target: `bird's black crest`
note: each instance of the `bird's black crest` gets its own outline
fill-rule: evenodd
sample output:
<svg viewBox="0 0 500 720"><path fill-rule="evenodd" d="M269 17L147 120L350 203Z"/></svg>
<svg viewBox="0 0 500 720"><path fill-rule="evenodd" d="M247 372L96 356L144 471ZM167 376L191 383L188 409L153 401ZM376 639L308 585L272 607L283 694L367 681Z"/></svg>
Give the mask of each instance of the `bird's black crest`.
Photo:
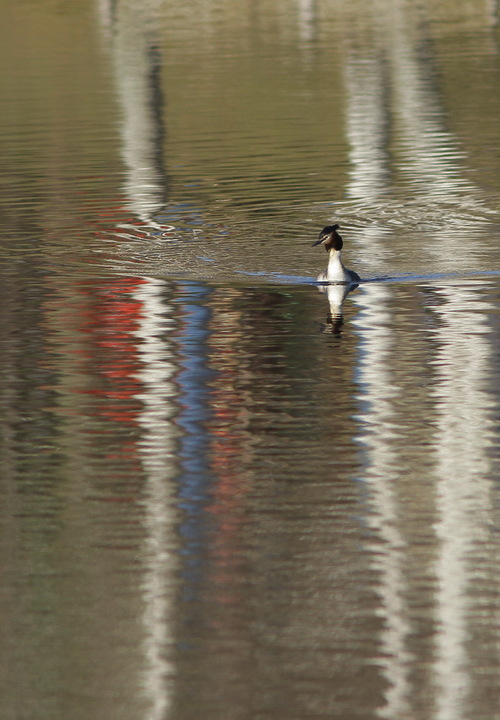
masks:
<svg viewBox="0 0 500 720"><path fill-rule="evenodd" d="M341 227L337 224L335 224L324 227L320 234L320 236L328 235L329 234L339 229Z"/></svg>
<svg viewBox="0 0 500 720"><path fill-rule="evenodd" d="M337 224L332 224L334 225L325 226L319 235L319 243L327 236L331 236L332 237L324 242L325 249L328 251L333 248L338 251L342 250L343 245L343 241L341 237L337 232L340 226Z"/></svg>

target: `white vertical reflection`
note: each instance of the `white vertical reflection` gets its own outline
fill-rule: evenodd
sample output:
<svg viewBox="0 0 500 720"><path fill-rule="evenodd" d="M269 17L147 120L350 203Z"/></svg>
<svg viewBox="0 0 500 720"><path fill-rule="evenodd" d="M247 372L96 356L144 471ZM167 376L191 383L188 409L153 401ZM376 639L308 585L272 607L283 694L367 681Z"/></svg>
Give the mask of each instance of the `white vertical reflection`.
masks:
<svg viewBox="0 0 500 720"><path fill-rule="evenodd" d="M471 559L477 546L486 547L489 506L489 450L490 402L484 387L491 374L491 350L485 318L486 304L474 305L474 292L452 287L441 292L448 302L437 309L442 325L436 333L441 343L436 366L439 384L436 390L438 419L436 480L437 484L436 527L438 560L434 567L437 588L435 599L436 629L432 677L425 701L436 720L459 720L466 717L473 665L468 643L473 633L472 593L473 581ZM467 252L456 232L455 219L447 217L446 202L455 213L460 207L460 221L465 225L467 209L472 227L477 220L475 212L481 205L480 195L464 175L459 162L461 155L454 137L446 131L429 81L428 58L421 52L425 26L413 15L414 9L405 3L391 3L390 18L384 8L374 22L376 40L368 44L358 38L347 51L345 78L347 93L346 116L351 166L347 196L376 218L384 213L384 194L391 194L391 171L413 187L414 201L405 208L406 221L426 219L427 205L441 203L438 215L447 222L434 232L426 252L444 269L460 243L461 253ZM405 469L398 448L398 425L407 421L397 409L395 371L400 365L391 328L390 287L366 286L352 299L361 309L357 321L362 336L358 366L363 428L361 439L366 448L368 464L365 477L369 485L370 525L382 542L373 546L373 562L378 571L383 629L380 634L381 666L389 685L379 716L393 719L411 716L410 697L419 692L410 679L410 662L416 661L409 651L413 611L407 600L413 590L406 568L411 559L405 540L404 516L408 511L398 493L398 478ZM371 265L387 273L382 245L385 233L371 227L358 229L357 242ZM389 165L388 128L393 122L397 142Z"/></svg>
<svg viewBox="0 0 500 720"><path fill-rule="evenodd" d="M139 451L146 479L144 492L143 601L143 649L144 657L143 686L148 708L147 720L165 720L170 704L169 684L173 673L169 651L172 647L173 577L176 569L175 540L175 503L172 479L175 472L174 456L176 435L172 421L174 387L172 379L176 370L167 338L173 322L168 315L169 309L162 296L165 289L165 281L144 278L133 294L141 307L139 324L134 334L138 341L137 349L141 368L137 374L143 391L138 395L143 407L136 421L142 430ZM161 82L161 62L157 40L162 0L133 0L118 2L99 0L101 24L110 41L116 85L122 111L122 151L127 174L125 190L129 200L128 206L137 218L150 227L160 228L153 218L166 204L167 183L163 160L164 127Z"/></svg>
<svg viewBox="0 0 500 720"><path fill-rule="evenodd" d="M153 218L164 206L166 201L167 181L163 158L164 129L163 110L163 99L161 85L161 60L157 38L160 19L161 0L146 0L114 3L109 0L100 0L100 15L111 44L115 80L122 111L122 152L127 174L125 190L129 200L128 208L142 221L151 227L160 227Z"/></svg>
<svg viewBox="0 0 500 720"><path fill-rule="evenodd" d="M388 172L388 155L387 151L388 117L386 97L387 91L387 81L385 65L380 55L365 55L351 51L345 67L345 80L348 91L347 104L347 125L346 132L349 143L350 175L347 191L348 197L370 201L387 190Z"/></svg>
<svg viewBox="0 0 500 720"><path fill-rule="evenodd" d="M380 652L378 663L388 683L384 707L379 710L380 716L392 719L404 717L409 713L409 681L408 674L410 654L406 648L410 627L406 605L406 580L404 571L406 556L405 541L400 528L399 505L394 481L397 476L397 456L394 439L397 435L397 419L394 408L394 400L399 393L392 371L394 337L391 328L393 320L390 304L392 289L387 285L367 285L352 299L361 309L356 321L364 335L358 364L359 400L363 415L363 426L368 430L361 436L369 461L364 479L369 487L370 512L367 521L377 537L372 549L373 565L380 577L377 589L380 599L380 612L383 618L383 628L380 633ZM373 50L367 55L351 50L345 66L345 81L348 94L346 118L350 163L350 181L347 188L348 197L368 204L387 191L389 176L387 141L389 119L387 97L387 69L381 55ZM359 231L358 242L365 257L370 257L372 266L383 263L383 247L384 233L367 226Z"/></svg>
<svg viewBox="0 0 500 720"><path fill-rule="evenodd" d="M389 170L388 135L390 122L387 89L388 84L387 67L382 54L372 47L368 53L349 48L344 68L345 84L347 89L346 110L346 133L349 144L349 181L346 188L346 196L367 206L373 205L374 216L377 217L377 197L387 193L390 179ZM385 261L384 238L387 231L375 226L366 226L358 230L357 241L362 249L362 255L365 261L382 272L386 269Z"/></svg>
<svg viewBox="0 0 500 720"><path fill-rule="evenodd" d="M481 566L473 561L475 546L486 548L488 540L488 522L490 515L490 462L492 401L486 390L491 372L491 348L485 314L490 308L486 302L480 302L474 288L463 286L442 288L440 295L446 302L435 309L442 323L435 333L440 345L435 362L435 370L439 381L434 390L438 402L437 493L438 520L435 528L440 543L436 567L437 583L436 610L437 621L435 679L438 690L436 717L440 720L458 720L469 717L466 701L470 691L472 662L467 650L474 619L472 595L475 583L481 575Z"/></svg>
<svg viewBox="0 0 500 720"><path fill-rule="evenodd" d="M446 115L440 107L432 42L428 35L429 26L423 6L401 1L388 4L380 2L373 7L373 15L367 15L362 23L358 13L354 14L352 31L345 40L346 134L349 141L350 177L345 196L352 202L344 208L378 226L388 223L393 226L405 225L423 231L412 254L424 256L429 266L443 272L456 269L458 258L463 269L468 269L468 257L476 258L478 248L463 242L456 229L477 233L497 211L485 203L484 194L465 173L465 154L455 136L446 128ZM390 272L394 269L386 266L383 243L369 244L360 237L365 263L376 271ZM483 9L476 9L476 21L487 27L490 19Z"/></svg>
<svg viewBox="0 0 500 720"><path fill-rule="evenodd" d="M144 523L145 533L143 560L144 579L142 585L143 610L142 619L144 631L142 640L145 665L142 675L144 692L148 706L147 720L165 720L171 711L174 664L171 653L173 645L172 631L175 596L175 575L177 567L175 548L176 507L172 479L176 471L174 454L178 456L178 448L174 447L177 435L172 420L174 387L172 378L175 370L170 360L171 350L166 340L170 323L161 295L164 285L161 281L147 280L134 294L144 310L136 333L142 370L138 373L142 388L140 398L144 407L137 422L142 429L141 459L146 478L144 493ZM129 209L149 227L162 228L154 219L166 204L168 188L162 149L164 141L163 104L160 78L161 64L157 39L159 18L157 10L161 2L154 0L129 0L109 5L109 12L100 13L107 20L110 31L116 83L123 114L122 129L122 151L127 173L126 191Z"/></svg>
<svg viewBox="0 0 500 720"><path fill-rule="evenodd" d="M388 54L391 67L395 126L398 138L396 151L398 159L398 172L415 197L414 203L408 203L405 216L408 222L417 222L422 229L433 230L422 238L422 249L430 265L436 263L441 272L456 268L456 261L459 256L462 264L467 269L467 257L474 254L474 248L463 242L457 231L458 226L461 233L477 231L480 223L487 222L487 215L497 212L485 206L482 191L465 175L464 154L455 136L447 130L443 111L440 105L433 68L434 61L430 56L430 40L425 36L426 20L417 9L411 8L403 3L393 17L393 31Z"/></svg>
<svg viewBox="0 0 500 720"><path fill-rule="evenodd" d="M305 42L309 42L313 40L316 32L317 16L317 0L297 0L298 20L299 31L301 40Z"/></svg>
<svg viewBox="0 0 500 720"><path fill-rule="evenodd" d="M174 391L172 381L175 370L167 340L172 323L162 294L165 288L164 280L144 279L133 293L142 310L136 332L141 368L137 375L143 389L139 396L143 406L137 421L143 432L139 450L146 479L144 491L144 522L145 534L143 559L144 579L142 586L143 600L143 647L145 666L143 673L143 686L148 708L147 720L163 720L167 715L170 702L169 685L172 669L169 650L172 646L171 629L173 575L176 567L174 548L175 507L171 479L175 471L173 460L175 436L172 420ZM161 82L161 65L157 39L162 0L134 0L121 2L98 0L99 16L111 48L116 86L122 110L122 151L127 174L125 190L129 200L128 206L137 218L151 227L161 227L154 222L154 215L163 208L166 200L167 184L163 160L164 127Z"/></svg>
<svg viewBox="0 0 500 720"><path fill-rule="evenodd" d="M144 524L145 532L143 562L144 577L142 588L144 609L142 619L144 629L143 646L146 666L143 675L143 685L149 708L147 720L165 720L170 701L169 684L172 673L172 663L168 653L173 643L171 633L173 606L175 599L173 578L177 567L175 551L175 500L172 479L174 472L175 431L171 418L175 408L172 399L175 391L173 379L176 369L171 359L173 352L166 341L173 322L166 314L168 309L162 297L166 282L160 280L146 279L134 292L134 297L141 303L142 311L140 322L135 334L138 340L138 353L142 368L137 374L143 389L138 396L144 405L137 421L143 432L139 451L146 479L144 491Z"/></svg>
<svg viewBox="0 0 500 720"><path fill-rule="evenodd" d="M141 457L146 479L144 494L144 521L145 525L143 598L144 654L146 665L143 675L143 685L149 708L148 720L163 720L167 714L170 700L169 683L172 671L169 649L172 645L171 629L173 575L176 567L174 548L175 507L171 479L174 473L173 460L175 437L171 416L173 412L173 392L172 377L176 369L170 359L171 351L165 341L172 321L166 315L168 308L161 297L166 285L161 280L145 279L134 293L143 310L136 333L142 369L138 374L143 390L140 397L144 406L137 423L142 427ZM110 38L116 84L122 110L122 149L127 175L125 190L129 199L128 207L136 217L150 227L159 227L153 217L165 206L167 185L163 156L164 131L160 57L157 41L161 0L113 3L108 0L100 0L101 18Z"/></svg>
<svg viewBox="0 0 500 720"><path fill-rule="evenodd" d="M406 717L409 710L409 685L408 672L410 655L406 648L410 627L406 605L406 581L403 570L406 558L405 541L400 529L399 503L394 482L397 477L397 454L394 441L398 434L396 416L393 404L400 391L395 383L391 367L394 339L391 327L393 314L386 308L392 294L387 286L371 286L366 289L358 303L363 308L356 321L363 330L363 345L358 365L359 399L363 415L363 423L368 429L362 438L369 460L368 468L363 478L369 487L369 500L371 511L367 519L369 526L376 534L376 541L372 546L373 567L377 570L379 581L377 589L380 599L380 612L383 618L383 628L380 633L380 653L378 662L389 686L385 693L385 705L379 712L380 716L388 718Z"/></svg>

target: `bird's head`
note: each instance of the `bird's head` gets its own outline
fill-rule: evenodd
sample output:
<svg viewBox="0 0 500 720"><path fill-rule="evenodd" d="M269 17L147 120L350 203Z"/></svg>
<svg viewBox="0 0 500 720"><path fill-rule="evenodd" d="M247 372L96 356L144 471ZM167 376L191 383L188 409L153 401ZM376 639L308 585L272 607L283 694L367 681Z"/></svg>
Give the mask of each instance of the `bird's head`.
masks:
<svg viewBox="0 0 500 720"><path fill-rule="evenodd" d="M340 251L344 245L341 237L336 230L341 226L337 224L325 226L320 233L317 241L312 244L312 247L322 244L324 245L326 251L333 249Z"/></svg>

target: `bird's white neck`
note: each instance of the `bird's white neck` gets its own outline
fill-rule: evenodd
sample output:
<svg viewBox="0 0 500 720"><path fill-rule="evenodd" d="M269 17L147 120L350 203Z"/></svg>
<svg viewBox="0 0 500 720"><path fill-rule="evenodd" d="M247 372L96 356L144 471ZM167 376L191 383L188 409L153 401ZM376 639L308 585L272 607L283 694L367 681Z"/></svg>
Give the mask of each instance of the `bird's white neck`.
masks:
<svg viewBox="0 0 500 720"><path fill-rule="evenodd" d="M350 282L350 277L341 260L341 251L332 248L329 252L328 264L326 273L327 281L330 282Z"/></svg>

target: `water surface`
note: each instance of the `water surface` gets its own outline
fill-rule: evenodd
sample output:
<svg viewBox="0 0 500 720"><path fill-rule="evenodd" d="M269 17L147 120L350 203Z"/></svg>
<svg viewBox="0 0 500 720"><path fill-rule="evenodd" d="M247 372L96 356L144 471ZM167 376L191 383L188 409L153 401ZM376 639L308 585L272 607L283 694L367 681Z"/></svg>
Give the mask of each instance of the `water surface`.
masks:
<svg viewBox="0 0 500 720"><path fill-rule="evenodd" d="M6 720L115 718L137 720L365 718L459 720L499 718L499 399L499 212L499 40L496 3L377 3L276 0L263 4L197 0L182 7L160 0L61 4L47 0L17 3L5 12L2 37L0 142L1 408L2 447L0 709ZM310 248L323 224L339 221L345 241L344 260L365 280L353 291L313 284L327 260L322 248Z"/></svg>

